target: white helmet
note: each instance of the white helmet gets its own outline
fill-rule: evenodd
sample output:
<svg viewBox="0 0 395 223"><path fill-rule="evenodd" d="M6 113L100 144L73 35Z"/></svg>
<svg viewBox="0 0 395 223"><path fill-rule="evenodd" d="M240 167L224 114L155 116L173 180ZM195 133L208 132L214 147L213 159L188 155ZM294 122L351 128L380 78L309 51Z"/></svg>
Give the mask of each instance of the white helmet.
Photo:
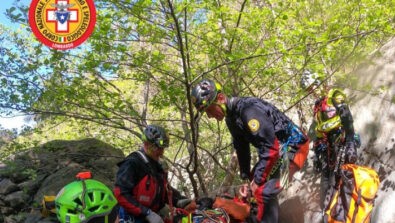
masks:
<svg viewBox="0 0 395 223"><path fill-rule="evenodd" d="M313 72L309 70L305 70L302 74L301 78L300 85L302 89L306 89L312 85L316 85L317 86L321 84L321 82L317 73L313 73Z"/></svg>

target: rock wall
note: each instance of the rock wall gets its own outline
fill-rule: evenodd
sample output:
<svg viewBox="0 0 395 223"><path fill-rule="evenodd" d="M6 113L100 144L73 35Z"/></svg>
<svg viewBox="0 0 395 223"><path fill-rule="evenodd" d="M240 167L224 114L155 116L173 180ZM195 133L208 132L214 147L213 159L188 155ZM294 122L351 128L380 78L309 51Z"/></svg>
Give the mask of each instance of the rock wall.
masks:
<svg viewBox="0 0 395 223"><path fill-rule="evenodd" d="M377 198L375 202L375 208L372 214L372 222L383 223L391 223L395 222L395 209L393 208L395 204L395 172L394 174L395 166L395 37L379 50L379 55L372 59L372 63L361 65L354 75L358 78L358 85L371 87L374 93L348 89L352 103L351 108L354 119L354 126L357 132L361 133L362 147L359 154L359 164L373 168L378 172L381 183Z"/></svg>
<svg viewBox="0 0 395 223"><path fill-rule="evenodd" d="M395 223L395 191L395 175L394 171L395 167L395 37L376 52L372 60L365 64L361 64L357 70L349 78L351 79L355 77L357 85L351 86L345 90L350 101L350 107L353 115L355 131L361 135L362 145L359 151L358 164L370 167L376 170L379 175L381 183L380 188L375 201L375 206L371 218L371 222L378 223ZM311 150L308 159L308 164L302 172L295 174L294 180L290 188L280 194L280 222L287 223L307 222L312 223L318 223L322 220L319 205L319 195L320 175L313 173L311 159L313 154Z"/></svg>
<svg viewBox="0 0 395 223"><path fill-rule="evenodd" d="M0 222L11 223L39 223L58 222L55 217L43 219L40 212L40 204L44 195L56 195L61 188L74 180L77 173L85 171L91 171L93 178L102 182L112 189L115 181L116 171L118 170L117 163L124 159L124 155L121 150L116 149L105 143L95 139L85 139L77 141L52 141L35 148L29 150L13 157L7 163L0 163Z"/></svg>

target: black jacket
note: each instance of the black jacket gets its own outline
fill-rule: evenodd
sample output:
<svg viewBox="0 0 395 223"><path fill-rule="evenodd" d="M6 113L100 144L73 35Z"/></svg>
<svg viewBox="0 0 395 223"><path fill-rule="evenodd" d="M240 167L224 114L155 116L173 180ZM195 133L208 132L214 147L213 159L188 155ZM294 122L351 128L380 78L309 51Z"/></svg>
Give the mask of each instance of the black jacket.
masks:
<svg viewBox="0 0 395 223"><path fill-rule="evenodd" d="M233 142L238 158L240 169L240 174L243 180L249 178L250 172L250 163L251 159L250 152L250 143L256 147L259 157L259 161L255 166L254 179L257 184L263 184L265 180L279 156L279 147L280 142L286 142L289 136L289 132L287 130L292 122L285 114L280 111L273 105L261 99L249 97L243 98L230 98L227 102L227 110L226 123L233 138Z"/></svg>
<svg viewBox="0 0 395 223"><path fill-rule="evenodd" d="M129 213L135 216L145 216L149 208L156 212L160 210L168 202L167 191L167 181L166 176L159 162L152 159L145 155L144 151L141 148L141 150L130 154L126 159L118 164L119 168L117 173L114 193L120 205ZM176 204L178 197L178 193L173 193L173 203Z"/></svg>

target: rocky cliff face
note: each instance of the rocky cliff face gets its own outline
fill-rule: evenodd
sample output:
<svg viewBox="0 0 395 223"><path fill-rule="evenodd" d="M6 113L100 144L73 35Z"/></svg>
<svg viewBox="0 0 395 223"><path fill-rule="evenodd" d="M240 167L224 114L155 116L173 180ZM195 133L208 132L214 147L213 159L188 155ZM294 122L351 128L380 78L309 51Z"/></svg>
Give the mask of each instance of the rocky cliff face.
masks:
<svg viewBox="0 0 395 223"><path fill-rule="evenodd" d="M96 139L86 139L78 141L63 141L59 140L49 142L43 145L20 154L16 155L6 163L0 163L0 222L11 223L20 223L18 222L32 223L57 222L55 218L41 219L40 204L44 195L56 195L61 188L74 180L77 173L85 171L91 171L93 178L102 182L112 189L115 181L116 172L118 168L116 164L124 158L122 151Z"/></svg>
<svg viewBox="0 0 395 223"><path fill-rule="evenodd" d="M394 171L395 167L395 38L379 50L378 56L373 57L369 63L360 65L359 69L352 75L357 78L358 87L366 86L367 90L357 89L351 87L345 90L351 103L350 107L353 115L355 131L361 135L362 145L359 150L358 165L367 166L373 168L379 175L381 183L372 214L371 222L378 223L391 223L395 222L395 193L395 175ZM311 152L309 155L309 162L305 170L300 173L296 174L291 187L286 191L282 192L280 199L280 222L294 223L301 222L317 223L321 221L320 210L318 203L319 199L319 188L320 180L319 176L312 171Z"/></svg>
<svg viewBox="0 0 395 223"><path fill-rule="evenodd" d="M367 85L372 87L376 92L372 94L362 91L348 90L351 96L352 104L351 108L354 118L354 127L361 135L362 143L362 147L359 154L359 161L361 165L368 166L376 170L379 175L381 183L377 198L375 202L375 208L372 214L372 222L385 223L391 223L395 222L395 191L394 193L395 185L395 85L395 38L380 49L380 56L375 57L372 64L363 65L355 72L358 82L361 86Z"/></svg>

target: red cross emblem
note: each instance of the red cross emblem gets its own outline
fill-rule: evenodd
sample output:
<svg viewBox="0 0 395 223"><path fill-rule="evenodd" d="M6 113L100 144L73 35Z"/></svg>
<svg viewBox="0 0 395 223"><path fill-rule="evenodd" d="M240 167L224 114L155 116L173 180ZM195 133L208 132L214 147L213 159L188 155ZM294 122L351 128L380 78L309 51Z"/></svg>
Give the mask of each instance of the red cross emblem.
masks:
<svg viewBox="0 0 395 223"><path fill-rule="evenodd" d="M61 7L63 6L67 6L69 4L69 0L56 0L56 5L60 7L53 9L46 9L46 22L49 23L55 23L55 32L58 33L68 33L69 31L69 23L77 23L79 19L78 16L78 9L69 9L65 7Z"/></svg>

